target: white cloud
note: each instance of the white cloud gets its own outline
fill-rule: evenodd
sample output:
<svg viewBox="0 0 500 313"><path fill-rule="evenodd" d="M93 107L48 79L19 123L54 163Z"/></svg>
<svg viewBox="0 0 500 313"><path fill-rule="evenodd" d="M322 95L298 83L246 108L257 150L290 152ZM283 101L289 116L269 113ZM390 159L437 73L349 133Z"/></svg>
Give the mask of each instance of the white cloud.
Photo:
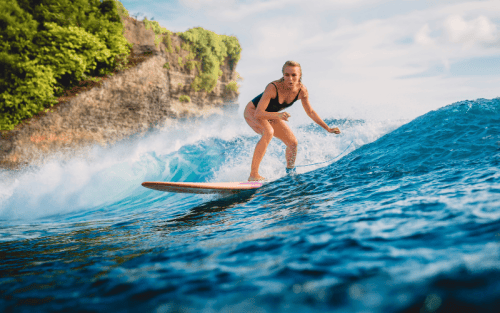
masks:
<svg viewBox="0 0 500 313"><path fill-rule="evenodd" d="M415 42L422 45L430 45L434 43L434 41L430 36L431 29L430 28L428 24L425 24L416 34L414 40L415 38Z"/></svg>
<svg viewBox="0 0 500 313"><path fill-rule="evenodd" d="M382 116L388 109L392 115L397 109L402 116L411 111L413 116L455 101L480 97L495 97L500 95L493 86L500 82L500 77L450 77L450 70L456 62L463 62L469 59L496 56L500 54L498 23L500 19L500 7L497 0L480 1L456 0L423 3L416 1L377 0L340 1L318 0L282 0L232 1L225 3L212 0L180 0L182 4L193 8L189 14L201 26L219 33L229 32L239 38L243 48L242 57L237 69L245 78L240 97L241 103L245 103L259 92L270 80L279 78L283 62L289 59L297 60L303 65L305 83L310 91L317 110L321 111L321 104L334 102L343 104L334 111L352 107L371 109ZM325 106L324 111L331 110L331 106ZM464 45L469 49L456 49Z"/></svg>
<svg viewBox="0 0 500 313"><path fill-rule="evenodd" d="M276 19L275 21L263 23L254 30L252 32L257 39L256 42L256 46L253 50L254 54L263 59L267 59L280 58L289 55L302 48L301 43L307 33L308 35L307 28L299 22L287 21L287 19Z"/></svg>
<svg viewBox="0 0 500 313"><path fill-rule="evenodd" d="M491 22L486 16L480 16L474 19L467 21L459 15L454 15L447 18L444 23L444 27L447 33L449 41L456 43L462 43L468 45L476 43L484 43L489 44L497 42L500 38L500 34L497 30L496 25Z"/></svg>
<svg viewBox="0 0 500 313"><path fill-rule="evenodd" d="M231 6L235 4L235 0L226 0L222 1L218 0L179 0L179 4L180 3L186 7L197 10L211 8L211 9L216 8L214 9L221 8Z"/></svg>

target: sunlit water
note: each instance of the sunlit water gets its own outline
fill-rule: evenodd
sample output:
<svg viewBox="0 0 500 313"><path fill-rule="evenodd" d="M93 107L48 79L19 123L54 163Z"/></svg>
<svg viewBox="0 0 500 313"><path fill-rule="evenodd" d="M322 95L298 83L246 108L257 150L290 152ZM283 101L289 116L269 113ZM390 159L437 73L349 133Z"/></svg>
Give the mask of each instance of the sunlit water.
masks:
<svg viewBox="0 0 500 313"><path fill-rule="evenodd" d="M498 312L500 305L500 99L455 103L410 121L326 120L329 124L341 127L342 135L329 134L311 122L291 125L299 141L298 165L329 161L319 165L298 168L297 176L285 176L284 145L275 139L269 147L259 172L271 181L258 190L231 196L176 194L150 190L141 186L142 181L244 181L248 176L253 149L259 137L237 116L215 116L205 119L180 121L166 129L124 141L107 148L95 148L86 158L52 162L18 172L0 171L0 311L25 312L89 311L138 312L447 312Z"/></svg>

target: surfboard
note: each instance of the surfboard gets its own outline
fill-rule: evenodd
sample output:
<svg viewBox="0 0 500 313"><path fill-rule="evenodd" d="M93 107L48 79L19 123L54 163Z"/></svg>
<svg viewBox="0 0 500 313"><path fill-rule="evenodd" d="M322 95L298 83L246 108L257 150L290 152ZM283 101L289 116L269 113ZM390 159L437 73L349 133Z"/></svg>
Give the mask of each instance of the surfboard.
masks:
<svg viewBox="0 0 500 313"><path fill-rule="evenodd" d="M214 194L221 193L237 193L242 191L256 189L260 187L265 183L261 182L233 182L211 183L182 182L143 182L142 186L155 190L162 191L180 193Z"/></svg>

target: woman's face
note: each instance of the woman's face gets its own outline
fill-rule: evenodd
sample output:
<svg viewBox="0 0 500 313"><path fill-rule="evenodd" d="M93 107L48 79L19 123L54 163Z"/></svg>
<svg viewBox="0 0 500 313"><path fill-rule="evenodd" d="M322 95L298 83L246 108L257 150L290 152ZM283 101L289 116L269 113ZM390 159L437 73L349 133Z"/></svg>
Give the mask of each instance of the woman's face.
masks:
<svg viewBox="0 0 500 313"><path fill-rule="evenodd" d="M295 86L299 83L301 74L300 73L300 68L297 66L286 66L284 70L284 81L287 87L291 87Z"/></svg>

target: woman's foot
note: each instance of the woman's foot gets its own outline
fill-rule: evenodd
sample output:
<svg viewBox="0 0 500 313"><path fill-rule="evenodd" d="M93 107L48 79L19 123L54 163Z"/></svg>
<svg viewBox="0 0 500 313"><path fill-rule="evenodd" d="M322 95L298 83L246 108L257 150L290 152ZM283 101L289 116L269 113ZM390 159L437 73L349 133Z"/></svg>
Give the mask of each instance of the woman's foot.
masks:
<svg viewBox="0 0 500 313"><path fill-rule="evenodd" d="M248 181L265 181L265 177L263 177L259 175L255 176L250 176L248 179Z"/></svg>

